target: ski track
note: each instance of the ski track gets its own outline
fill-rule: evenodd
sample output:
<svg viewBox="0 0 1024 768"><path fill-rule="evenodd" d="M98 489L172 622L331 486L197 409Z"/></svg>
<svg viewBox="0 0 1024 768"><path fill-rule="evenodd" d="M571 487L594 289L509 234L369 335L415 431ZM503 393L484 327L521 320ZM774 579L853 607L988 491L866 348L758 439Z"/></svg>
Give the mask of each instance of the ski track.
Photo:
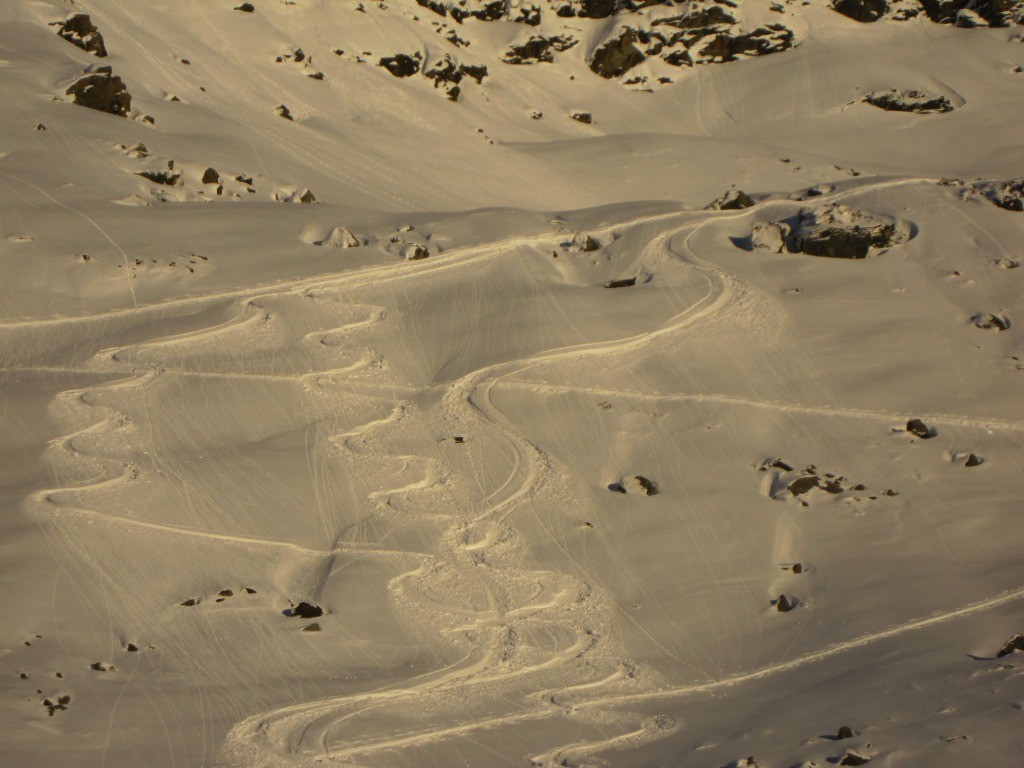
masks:
<svg viewBox="0 0 1024 768"><path fill-rule="evenodd" d="M576 640L540 660L507 664L501 660L510 629L518 622L542 621L577 602L587 607L582 617L601 615L604 599L597 591L562 574L539 572L500 573L511 585L524 576L536 580L538 600L517 605L493 575L482 574L473 559L497 543L510 516L558 480L558 469L542 449L523 437L494 404L490 394L497 385L541 393L567 393L657 401L711 402L728 406L763 408L829 417L897 421L906 415L833 406L773 402L720 394L674 393L660 394L516 381L516 375L544 363L636 350L702 321L710 321L749 290L735 275L698 259L689 247L690 238L710 223L750 216L757 208L735 212L683 211L641 217L605 228L597 234L654 223L668 227L645 245L644 255L667 257L706 279L707 292L661 327L631 337L550 349L519 360L500 362L466 374L443 389L444 418L473 428L509 445L515 458L507 477L484 500L484 507L453 516L441 538L440 552L431 554L336 542L334 547L319 550L289 542L130 519L55 501L64 490L80 493L125 483L126 469L110 460L87 456L74 447L75 438L118 429L113 408L86 403L83 394L145 386L157 375L276 381L310 381L319 376L351 371L347 368L282 375L142 367L120 360L124 353L214 341L269 317L260 306L266 299L306 295L321 289L344 289L414 280L450 272L521 247L549 247L563 235L546 233L453 249L420 265L388 265L235 290L90 316L2 324L0 333L44 326L63 327L234 301L238 304L234 317L216 326L100 352L85 367L13 366L2 370L107 376L121 374L118 380L62 394L80 409L99 409L106 417L55 442L61 463L91 462L108 467L90 482L38 491L33 498L38 511L54 519L69 515L173 537L194 537L219 545L260 550L285 550L306 559L346 554L416 559L418 565L392 579L389 589L396 599L415 601L417 583L427 579L419 594L428 592L431 569L478 584L487 596L488 610L473 612L445 631L452 633L478 632L487 639L452 665L374 691L299 703L247 718L229 731L222 756L228 764L243 766L290 764L325 757L346 762L387 750L415 747L484 729L550 717L553 710L573 718L614 717L619 733L599 741L569 743L532 758L537 765L586 760L598 753L671 734L672 722L614 712L623 705L689 696L781 674L870 644L1024 599L1023 587L954 610L917 619L754 670L718 677L704 671L705 682L634 692L615 691L623 679L613 649L601 647L605 640L576 625ZM512 686L556 668L570 679L559 688L546 689L538 679L520 711L448 727L409 730L389 737L347 741L344 749L331 746L331 730L351 718L399 700L434 697L479 686ZM370 459L398 461L419 478L371 494L378 499L430 490L446 470L424 456L373 453L364 438L399 427L407 410L399 400L390 414L330 438L331 446ZM925 414L929 421L975 428L1021 431L1022 422L951 414ZM907 184L934 183L928 179L885 179L826 196L832 200ZM328 335L368 328L379 320L372 317L330 330L305 333L302 341L315 344ZM381 397L380 385L335 377L350 391ZM684 254L672 253L672 242L683 234ZM800 206L797 201L772 199L766 204ZM575 668L584 656L590 669Z"/></svg>

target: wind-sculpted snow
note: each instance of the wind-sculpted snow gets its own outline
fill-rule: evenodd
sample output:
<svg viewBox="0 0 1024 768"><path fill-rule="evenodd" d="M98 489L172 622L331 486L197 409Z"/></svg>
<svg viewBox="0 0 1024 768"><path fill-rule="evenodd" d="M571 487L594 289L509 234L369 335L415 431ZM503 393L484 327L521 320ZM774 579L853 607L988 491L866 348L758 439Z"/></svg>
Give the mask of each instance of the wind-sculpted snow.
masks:
<svg viewBox="0 0 1024 768"><path fill-rule="evenodd" d="M1011 765L1019 754L1023 583L1019 518L1024 438L1023 173L1017 113L1023 52L1008 4L619 2L588 0L365 2L170 2L13 0L0 30L0 72L8 86L0 119L0 552L1 764L22 766L286 768L292 766L636 766Z"/></svg>

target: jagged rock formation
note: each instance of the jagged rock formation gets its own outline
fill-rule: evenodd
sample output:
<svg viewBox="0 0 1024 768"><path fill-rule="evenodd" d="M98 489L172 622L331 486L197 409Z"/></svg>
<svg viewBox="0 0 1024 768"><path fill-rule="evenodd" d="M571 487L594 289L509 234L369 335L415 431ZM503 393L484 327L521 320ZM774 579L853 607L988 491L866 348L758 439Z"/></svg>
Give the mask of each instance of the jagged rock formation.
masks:
<svg viewBox="0 0 1024 768"><path fill-rule="evenodd" d="M502 60L509 64L530 64L536 62L543 62L550 63L554 61L553 52L564 52L577 44L578 40L568 35L563 36L559 35L549 37L533 36L523 43L513 44L504 55Z"/></svg>
<svg viewBox="0 0 1024 768"><path fill-rule="evenodd" d="M108 55L102 35L88 14L77 14L62 22L55 23L58 27L58 35L69 42L85 51L102 58Z"/></svg>
<svg viewBox="0 0 1024 768"><path fill-rule="evenodd" d="M411 55L400 53L393 56L383 57L379 60L379 66L384 67L389 73L398 78L402 78L409 77L416 74L420 71L422 55L417 51L415 54Z"/></svg>
<svg viewBox="0 0 1024 768"><path fill-rule="evenodd" d="M638 39L636 31L626 27L618 36L613 38L595 52L589 65L591 70L602 77L607 78L619 77L635 66L645 61L646 56L635 44Z"/></svg>
<svg viewBox="0 0 1024 768"><path fill-rule="evenodd" d="M1024 2L1020 0L902 0L896 3L885 0L835 0L832 5L834 10L857 21L868 23L887 18L900 21L924 14L933 22L966 27L993 26L1002 27L1024 23Z"/></svg>
<svg viewBox="0 0 1024 768"><path fill-rule="evenodd" d="M121 78L112 74L110 67L100 67L94 73L83 76L66 89L66 95L73 96L74 103L92 109L124 117L131 109L131 96Z"/></svg>

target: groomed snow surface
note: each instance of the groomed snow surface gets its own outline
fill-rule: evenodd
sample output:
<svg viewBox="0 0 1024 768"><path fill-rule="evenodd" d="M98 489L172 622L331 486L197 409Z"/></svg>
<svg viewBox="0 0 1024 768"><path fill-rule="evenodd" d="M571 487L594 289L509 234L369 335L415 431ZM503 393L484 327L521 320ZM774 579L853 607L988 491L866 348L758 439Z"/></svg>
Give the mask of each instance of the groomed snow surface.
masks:
<svg viewBox="0 0 1024 768"><path fill-rule="evenodd" d="M531 4L512 4L498 20L453 18L407 0L255 0L249 13L232 0L4 0L0 17L0 765L16 767L268 768L335 764L381 768L548 766L679 767L857 765L900 768L1024 765L1024 658L1010 641L1024 630L1024 151L1024 28L939 24L924 15L859 23L819 1L722 5L743 33L777 23L794 34L789 48L672 66L648 32L692 29L656 21L708 9L699 2L563 16L544 0L538 26L510 21ZM511 45L568 34L577 42L543 61L506 63ZM590 71L597 50L616 39L628 70L608 78ZM422 74L446 59L468 69L457 85ZM84 12L103 38L102 58L87 25L52 26ZM108 113L73 103L107 97Z"/></svg>

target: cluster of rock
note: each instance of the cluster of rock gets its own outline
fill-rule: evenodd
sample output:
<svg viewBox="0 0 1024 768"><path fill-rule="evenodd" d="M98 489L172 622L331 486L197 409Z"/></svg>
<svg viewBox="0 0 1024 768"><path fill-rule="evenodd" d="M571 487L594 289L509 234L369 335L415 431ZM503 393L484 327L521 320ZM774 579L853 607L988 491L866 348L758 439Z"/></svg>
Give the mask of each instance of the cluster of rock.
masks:
<svg viewBox="0 0 1024 768"><path fill-rule="evenodd" d="M778 222L758 222L754 227L750 243L754 249L767 250L779 253L785 251L832 258L864 259L874 250L888 248L904 240L894 221L888 217L855 210L843 204L833 204L820 207L802 209L794 219Z"/></svg>
<svg viewBox="0 0 1024 768"><path fill-rule="evenodd" d="M111 66L101 66L89 69L66 89L65 95L71 96L74 104L125 118L130 112L132 97L122 79L113 74ZM102 35L88 14L76 14L61 22L52 22L50 26L55 26L60 37L79 48L100 58L107 57L108 53ZM153 118L147 118L151 123Z"/></svg>
<svg viewBox="0 0 1024 768"><path fill-rule="evenodd" d="M1024 0L893 0L834 0L832 7L838 12L859 22L870 23L886 18L901 21L923 14L933 22L964 27L1005 27L1017 24L1024 24Z"/></svg>
<svg viewBox="0 0 1024 768"><path fill-rule="evenodd" d="M958 179L945 179L940 182L943 186L960 187L960 199L965 201L980 197L997 206L1009 211L1024 212L1024 178L1003 180L985 180L968 182Z"/></svg>
<svg viewBox="0 0 1024 768"><path fill-rule="evenodd" d="M814 465L810 465L798 471L791 465L781 459L766 459L761 465L759 470L768 474L763 491L770 498L781 501L795 499L803 506L809 506L815 490L831 496L840 496L844 494L856 494L868 492L868 488L862 483L854 483L844 476L833 472L822 472ZM881 493L867 496L868 500L875 501L881 495L893 497L899 493L891 488ZM794 573L803 572L802 564L799 571L794 565ZM855 501L861 497L853 496Z"/></svg>
<svg viewBox="0 0 1024 768"><path fill-rule="evenodd" d="M396 78L411 77L422 72L423 76L433 81L435 88L443 88L448 98L453 101L458 101L462 92L462 82L468 77L480 85L489 72L487 66L461 63L447 54L428 65L424 63L423 54L418 51L411 54L399 53L392 56L382 57L378 63Z"/></svg>

